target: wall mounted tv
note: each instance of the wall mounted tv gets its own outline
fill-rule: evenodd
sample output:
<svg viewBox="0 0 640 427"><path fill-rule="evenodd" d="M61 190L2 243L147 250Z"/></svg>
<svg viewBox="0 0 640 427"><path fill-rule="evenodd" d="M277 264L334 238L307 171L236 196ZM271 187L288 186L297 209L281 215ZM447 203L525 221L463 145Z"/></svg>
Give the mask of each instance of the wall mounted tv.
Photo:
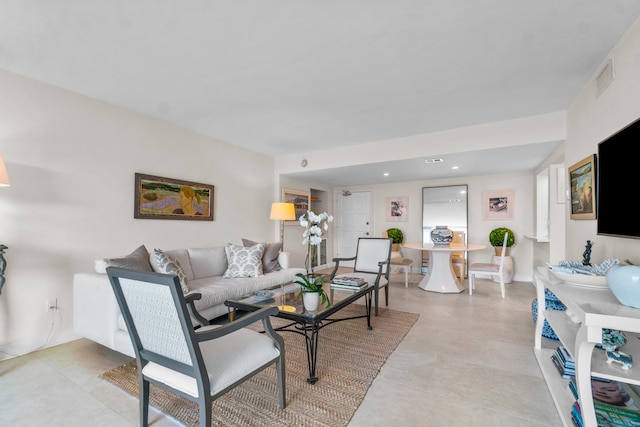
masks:
<svg viewBox="0 0 640 427"><path fill-rule="evenodd" d="M634 154L640 139L640 118L623 129L598 144L597 159L597 179L598 183L597 192L597 235L602 235L631 238L640 238L640 212L637 206L638 188L636 184L640 175L640 158Z"/></svg>

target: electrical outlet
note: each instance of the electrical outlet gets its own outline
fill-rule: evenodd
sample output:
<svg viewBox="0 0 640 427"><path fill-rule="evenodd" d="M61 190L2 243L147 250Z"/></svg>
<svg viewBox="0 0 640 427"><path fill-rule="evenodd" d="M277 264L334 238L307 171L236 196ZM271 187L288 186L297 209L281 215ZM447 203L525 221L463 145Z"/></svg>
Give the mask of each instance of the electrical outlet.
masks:
<svg viewBox="0 0 640 427"><path fill-rule="evenodd" d="M57 299L53 300L46 300L45 303L45 312L56 311L58 310Z"/></svg>

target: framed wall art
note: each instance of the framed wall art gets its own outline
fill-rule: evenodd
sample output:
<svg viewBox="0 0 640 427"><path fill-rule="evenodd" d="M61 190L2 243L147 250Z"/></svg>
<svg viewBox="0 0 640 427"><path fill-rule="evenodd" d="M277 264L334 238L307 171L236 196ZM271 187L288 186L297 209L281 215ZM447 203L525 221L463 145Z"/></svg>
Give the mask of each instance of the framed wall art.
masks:
<svg viewBox="0 0 640 427"><path fill-rule="evenodd" d="M509 220L513 219L515 199L515 190L494 190L492 191L487 191L483 192L483 204L484 220Z"/></svg>
<svg viewBox="0 0 640 427"><path fill-rule="evenodd" d="M593 220L597 218L596 213L596 195L595 191L596 167L596 155L593 154L578 162L568 168L568 176L570 188L570 198L571 202L570 213L570 219L579 220Z"/></svg>
<svg viewBox="0 0 640 427"><path fill-rule="evenodd" d="M213 221L214 203L214 186L210 185L175 179L135 173L135 191L134 218L145 219L199 220L206 221Z"/></svg>
<svg viewBox="0 0 640 427"><path fill-rule="evenodd" d="M310 191L305 191L295 190L283 188L282 191L282 202L289 203L293 203L295 208L296 218L300 218L304 213L305 215L310 208ZM293 220L291 221L284 221L284 225L300 225L298 220Z"/></svg>
<svg viewBox="0 0 640 427"><path fill-rule="evenodd" d="M409 220L408 213L408 196L398 196L394 197L386 197L386 220L388 221L405 222Z"/></svg>

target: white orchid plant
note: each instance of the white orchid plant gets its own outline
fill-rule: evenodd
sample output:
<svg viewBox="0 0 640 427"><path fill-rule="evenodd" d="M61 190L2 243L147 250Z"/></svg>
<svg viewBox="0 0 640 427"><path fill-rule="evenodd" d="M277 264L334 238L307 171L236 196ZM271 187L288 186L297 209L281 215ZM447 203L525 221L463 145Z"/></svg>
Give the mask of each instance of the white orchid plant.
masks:
<svg viewBox="0 0 640 427"><path fill-rule="evenodd" d="M311 246L318 246L322 241L322 237L323 231L327 231L329 227L328 223L333 222L334 217L325 212L316 215L313 211L307 211L307 213L300 216L299 220L301 226L306 228L303 234L303 245L307 245L307 254L305 262L305 266L308 274L313 275L313 263L310 262Z"/></svg>

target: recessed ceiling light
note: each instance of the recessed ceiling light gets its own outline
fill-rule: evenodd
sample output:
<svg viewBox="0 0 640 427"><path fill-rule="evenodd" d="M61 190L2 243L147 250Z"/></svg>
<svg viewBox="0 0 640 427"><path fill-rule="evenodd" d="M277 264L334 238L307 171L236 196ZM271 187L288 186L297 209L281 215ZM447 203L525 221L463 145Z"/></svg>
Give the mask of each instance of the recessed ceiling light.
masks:
<svg viewBox="0 0 640 427"><path fill-rule="evenodd" d="M455 170L459 169L459 166L454 166L450 169Z"/></svg>
<svg viewBox="0 0 640 427"><path fill-rule="evenodd" d="M430 159L425 159L425 163L429 164L434 163L438 163L443 162L443 159L441 158L428 158Z"/></svg>
<svg viewBox="0 0 640 427"><path fill-rule="evenodd" d="M382 174L385 176L389 176L389 174L390 173L386 172Z"/></svg>

